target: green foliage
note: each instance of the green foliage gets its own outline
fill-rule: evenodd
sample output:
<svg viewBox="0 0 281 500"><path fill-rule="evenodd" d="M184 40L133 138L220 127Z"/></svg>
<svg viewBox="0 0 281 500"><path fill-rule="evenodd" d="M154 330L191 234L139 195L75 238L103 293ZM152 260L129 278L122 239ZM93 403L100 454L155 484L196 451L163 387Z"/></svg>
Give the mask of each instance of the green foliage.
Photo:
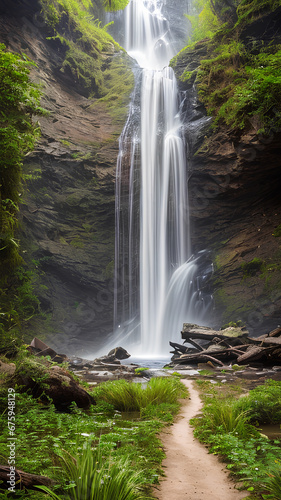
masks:
<svg viewBox="0 0 281 500"><path fill-rule="evenodd" d="M280 382L267 381L265 385L258 387L250 392L248 396L235 399L226 395L220 394L214 389L205 384L204 390L210 394L204 396L205 403L202 417L191 420L195 428L194 434L203 442L208 444L212 453L221 455L227 463L227 467L236 477L244 481L244 485L251 491L263 492L269 476L274 477L278 483L278 478L273 464L280 463L281 457L281 449L279 440L272 442L260 434L258 430L249 422L280 421L280 396L281 386Z"/></svg>
<svg viewBox="0 0 281 500"><path fill-rule="evenodd" d="M262 53L254 56L248 57L243 78L234 89L233 93L223 105L220 109L217 116L219 121L222 118L227 124L237 128L243 129L249 124L249 120L256 115L258 116L263 130L275 128L279 128L281 123L281 118L279 112L281 93L281 49L274 54Z"/></svg>
<svg viewBox="0 0 281 500"><path fill-rule="evenodd" d="M281 500L281 464L279 461L275 466L271 467L270 473L268 473L268 477L266 478L264 482L264 486L267 492L270 493L269 499Z"/></svg>
<svg viewBox="0 0 281 500"><path fill-rule="evenodd" d="M22 266L18 267L14 273L12 273L3 285L0 291L0 351L12 355L16 353L18 349L22 344L25 336L28 332L29 321L36 315L41 314L39 301L34 292L35 285L38 277L33 263L32 268L28 271Z"/></svg>
<svg viewBox="0 0 281 500"><path fill-rule="evenodd" d="M130 0L104 0L104 6L106 11L115 11L122 10L128 5L129 1Z"/></svg>
<svg viewBox="0 0 281 500"><path fill-rule="evenodd" d="M101 27L101 22L92 15L92 1L78 0L40 0L42 8L42 13L48 25L52 28L54 33L50 40L55 40L57 44L60 44L65 53L65 57L61 69L62 72L70 73L74 81L81 86L84 92L87 97L91 96L100 98L106 96L110 90L107 86L107 78L106 69L110 70L111 63L114 67L114 60L113 55L116 50L120 51L122 49L107 32L107 26ZM123 96L122 90L127 93L131 90L122 81L123 87L119 92L118 98ZM127 65L124 75L125 79L132 79L132 75ZM112 1L112 6L119 6L125 2L122 0Z"/></svg>
<svg viewBox="0 0 281 500"><path fill-rule="evenodd" d="M220 20L217 17L212 10L210 0L198 0L194 2L192 7L196 9L196 13L191 15L186 15L187 19L191 22L192 32L191 38L190 42L196 42L203 39L207 37L211 37L221 24Z"/></svg>
<svg viewBox="0 0 281 500"><path fill-rule="evenodd" d="M250 392L249 396L246 396L237 401L235 405L238 411L246 412L250 417L250 421L253 423L266 424L281 423L281 383L273 380L267 380L264 385L257 387Z"/></svg>
<svg viewBox="0 0 281 500"><path fill-rule="evenodd" d="M238 24L246 24L252 22L263 14L273 11L281 5L281 0L240 0L237 10L238 20Z"/></svg>
<svg viewBox="0 0 281 500"><path fill-rule="evenodd" d="M98 104L105 103L106 107L116 123L124 123L127 113L128 96L133 89L134 81L133 73L128 70L128 63L126 57L123 53L120 53L114 57L108 66L103 72L104 86L103 93L103 97L99 99Z"/></svg>
<svg viewBox="0 0 281 500"><path fill-rule="evenodd" d="M215 433L217 429L220 429L222 433L233 433L241 438L246 437L249 433L249 427L247 423L250 417L247 411L241 411L241 408L237 409L235 404L234 404L233 400L225 400L223 401L215 399L205 406L204 411L204 415L207 422L208 420L208 427L212 433Z"/></svg>
<svg viewBox="0 0 281 500"><path fill-rule="evenodd" d="M244 326L244 323L240 320L236 321L238 322L231 321L225 324L221 327L221 330L223 330L230 327L236 328L240 328Z"/></svg>
<svg viewBox="0 0 281 500"><path fill-rule="evenodd" d="M25 154L33 148L40 134L39 125L32 120L34 115L44 114L44 110L40 106L41 93L38 86L32 83L29 78L30 69L34 64L25 56L8 52L3 44L0 44L0 64L1 68L0 79L0 139L1 157L0 180L0 272L3 281L8 274L12 272L21 261L19 253L19 246L14 235L17 224L17 217L19 198L19 193L21 186L22 161Z"/></svg>
<svg viewBox="0 0 281 500"><path fill-rule="evenodd" d="M156 405L163 403L170 403L177 404L178 398L186 394L185 388L177 378L157 378L152 378L145 388L140 384L134 384L124 380L120 380L113 382L108 382L97 387L94 391L94 397L98 400L102 400L113 405L118 411L139 411L151 404Z"/></svg>
<svg viewBox="0 0 281 500"><path fill-rule="evenodd" d="M117 461L104 461L101 448L91 449L90 442L82 452L74 457L67 453L60 457L60 461L68 479L70 486L66 493L62 495L57 495L48 488L44 487L37 487L42 490L48 493L52 499L79 500L88 498L92 500L146 500L151 497L144 495L140 490L139 485L140 473L133 472L128 461L121 460Z"/></svg>
<svg viewBox="0 0 281 500"><path fill-rule="evenodd" d="M190 70L189 66L184 69L180 78L183 82L189 80L194 82L196 72L200 98L205 105L209 114L215 117L213 126L225 125L237 131L246 130L253 127L259 132L269 133L280 128L281 122L280 87L281 77L280 62L281 58L280 47L274 40L269 44L259 45L253 37L252 44L246 46L240 40L240 35L246 24L252 22L261 16L270 13L281 5L281 0L244 0L237 2L230 0L226 2L219 0L211 0L203 2L198 1L198 6L201 10L198 16L191 16L191 21L193 25L193 41L202 40L201 45L205 50L207 57L200 61L199 71ZM188 54L189 46L184 50ZM233 27L234 19L238 21ZM185 59L183 53L180 59ZM222 8L224 3L226 10Z"/></svg>

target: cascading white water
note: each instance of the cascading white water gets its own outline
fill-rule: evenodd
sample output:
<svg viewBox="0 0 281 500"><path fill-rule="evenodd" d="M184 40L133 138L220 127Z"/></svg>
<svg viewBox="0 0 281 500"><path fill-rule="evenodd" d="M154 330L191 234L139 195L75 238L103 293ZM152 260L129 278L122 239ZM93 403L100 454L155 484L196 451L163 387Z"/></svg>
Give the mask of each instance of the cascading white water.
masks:
<svg viewBox="0 0 281 500"><path fill-rule="evenodd" d="M167 66L173 54L173 42L168 22L161 13L161 1L132 0L125 10L125 47L141 68L140 105L136 91L132 101L128 120L120 140L120 150L117 169L116 208L116 286L115 314L120 342L136 354L160 356L169 352L168 340L180 341L181 323L198 319L202 311L202 303L196 281L197 259L188 261L190 254L186 152L179 109L179 96L176 80L172 69Z"/></svg>

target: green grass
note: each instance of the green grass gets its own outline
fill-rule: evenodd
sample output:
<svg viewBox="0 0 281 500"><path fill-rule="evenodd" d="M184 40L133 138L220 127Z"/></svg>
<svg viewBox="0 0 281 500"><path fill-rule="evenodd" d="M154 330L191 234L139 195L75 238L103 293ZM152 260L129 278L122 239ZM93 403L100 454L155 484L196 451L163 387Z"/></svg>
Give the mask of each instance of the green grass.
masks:
<svg viewBox="0 0 281 500"><path fill-rule="evenodd" d="M49 488L41 487L39 489L47 493L55 500L80 500L88 498L92 500L147 500L150 498L141 491L140 485L140 474L133 471L128 460L104 460L101 447L92 449L91 444L87 443L81 453L74 456L66 453L59 457L61 464L69 483L69 488L64 494L58 495Z"/></svg>
<svg viewBox="0 0 281 500"><path fill-rule="evenodd" d="M251 423L268 424L281 423L281 386L280 382L272 380L267 380L264 385L256 387L256 388L250 391L249 395L242 398L235 403L235 407L238 412L245 412L249 415Z"/></svg>
<svg viewBox="0 0 281 500"><path fill-rule="evenodd" d="M101 385L94 391L94 397L96 397L98 401L102 400L114 406L117 411L139 411L149 405L159 405L163 403L177 404L178 399L186 394L184 387L177 378L152 378L144 388L141 383L136 384L121 380L113 382L109 382Z"/></svg>

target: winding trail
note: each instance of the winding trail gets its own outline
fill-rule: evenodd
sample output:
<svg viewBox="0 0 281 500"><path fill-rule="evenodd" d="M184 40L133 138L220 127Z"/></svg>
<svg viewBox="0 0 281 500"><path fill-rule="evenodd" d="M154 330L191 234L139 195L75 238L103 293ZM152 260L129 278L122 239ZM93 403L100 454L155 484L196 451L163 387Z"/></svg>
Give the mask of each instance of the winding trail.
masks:
<svg viewBox="0 0 281 500"><path fill-rule="evenodd" d="M160 484L154 494L158 500L241 500L247 496L247 491L237 491L234 484L228 477L227 471L215 455L208 454L207 448L193 437L193 430L188 421L200 411L202 404L197 391L193 388L192 381L186 380L181 380L189 390L190 398L183 405L178 421L171 426L168 430L163 432L161 437L166 455L163 465L166 477L161 480Z"/></svg>

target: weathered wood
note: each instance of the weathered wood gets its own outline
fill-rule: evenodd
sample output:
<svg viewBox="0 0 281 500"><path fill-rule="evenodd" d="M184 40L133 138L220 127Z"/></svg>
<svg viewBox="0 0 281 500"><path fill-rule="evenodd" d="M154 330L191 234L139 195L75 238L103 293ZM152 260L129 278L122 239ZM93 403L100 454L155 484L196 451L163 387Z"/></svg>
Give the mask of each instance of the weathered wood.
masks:
<svg viewBox="0 0 281 500"><path fill-rule="evenodd" d="M199 363L211 358L221 365L222 360L227 361L235 359L237 363L242 364L250 363L262 359L266 362L275 362L280 363L281 355L281 327L277 328L268 334L255 338L248 337L248 332L240 328L236 328L230 327L219 332L208 327L185 323L183 326L182 337L185 343L191 344L197 351L190 347L186 352L178 357L179 353L184 351L175 344L176 354L174 361L182 364L186 363ZM200 339L205 341L204 346L199 344L195 339Z"/></svg>
<svg viewBox="0 0 281 500"><path fill-rule="evenodd" d="M182 338L189 343L189 339L201 339L206 341L210 341L216 338L222 341L228 341L231 345L235 345L244 343L243 340L247 339L248 332L244 332L241 328L230 328L223 330L224 334L217 331L207 327L203 327L196 325L184 323L183 328L181 334Z"/></svg>
<svg viewBox="0 0 281 500"><path fill-rule="evenodd" d="M203 347L193 339L189 338L188 343L189 343L199 350L199 351L203 351L206 349Z"/></svg>
<svg viewBox="0 0 281 500"><path fill-rule="evenodd" d="M185 363L188 361L198 362L198 363L206 361L211 361L221 366L224 366L224 363L215 357L207 354L204 354L200 352L201 353L199 353L192 355L183 355L178 359L175 361L180 364ZM184 359L185 356L189 357L187 356L193 357L190 359Z"/></svg>
<svg viewBox="0 0 281 500"><path fill-rule="evenodd" d="M281 337L266 337L262 339L250 338L250 340L257 344L261 346L280 345L281 347Z"/></svg>
<svg viewBox="0 0 281 500"><path fill-rule="evenodd" d="M267 356L276 348L274 347L273 347L251 346L248 349L245 353L237 358L237 363L240 364L246 364L250 362L256 361L261 359L262 357Z"/></svg>
<svg viewBox="0 0 281 500"><path fill-rule="evenodd" d="M15 480L16 484L15 489L18 490L22 490L27 489L36 490L38 485L45 486L50 486L55 483L53 480L45 476L43 476L27 473L21 470L15 469ZM0 480L4 482L1 483L1 489L7 489L11 487L10 483L7 482L11 480L11 476L7 476L12 472L9 466L0 465Z"/></svg>
<svg viewBox="0 0 281 500"><path fill-rule="evenodd" d="M280 336L281 334L281 327L278 327L269 333L269 337L273 337Z"/></svg>
<svg viewBox="0 0 281 500"><path fill-rule="evenodd" d="M169 343L171 347L175 349L178 352L185 353L187 350L188 349L184 346L180 344L172 342L171 340Z"/></svg>

